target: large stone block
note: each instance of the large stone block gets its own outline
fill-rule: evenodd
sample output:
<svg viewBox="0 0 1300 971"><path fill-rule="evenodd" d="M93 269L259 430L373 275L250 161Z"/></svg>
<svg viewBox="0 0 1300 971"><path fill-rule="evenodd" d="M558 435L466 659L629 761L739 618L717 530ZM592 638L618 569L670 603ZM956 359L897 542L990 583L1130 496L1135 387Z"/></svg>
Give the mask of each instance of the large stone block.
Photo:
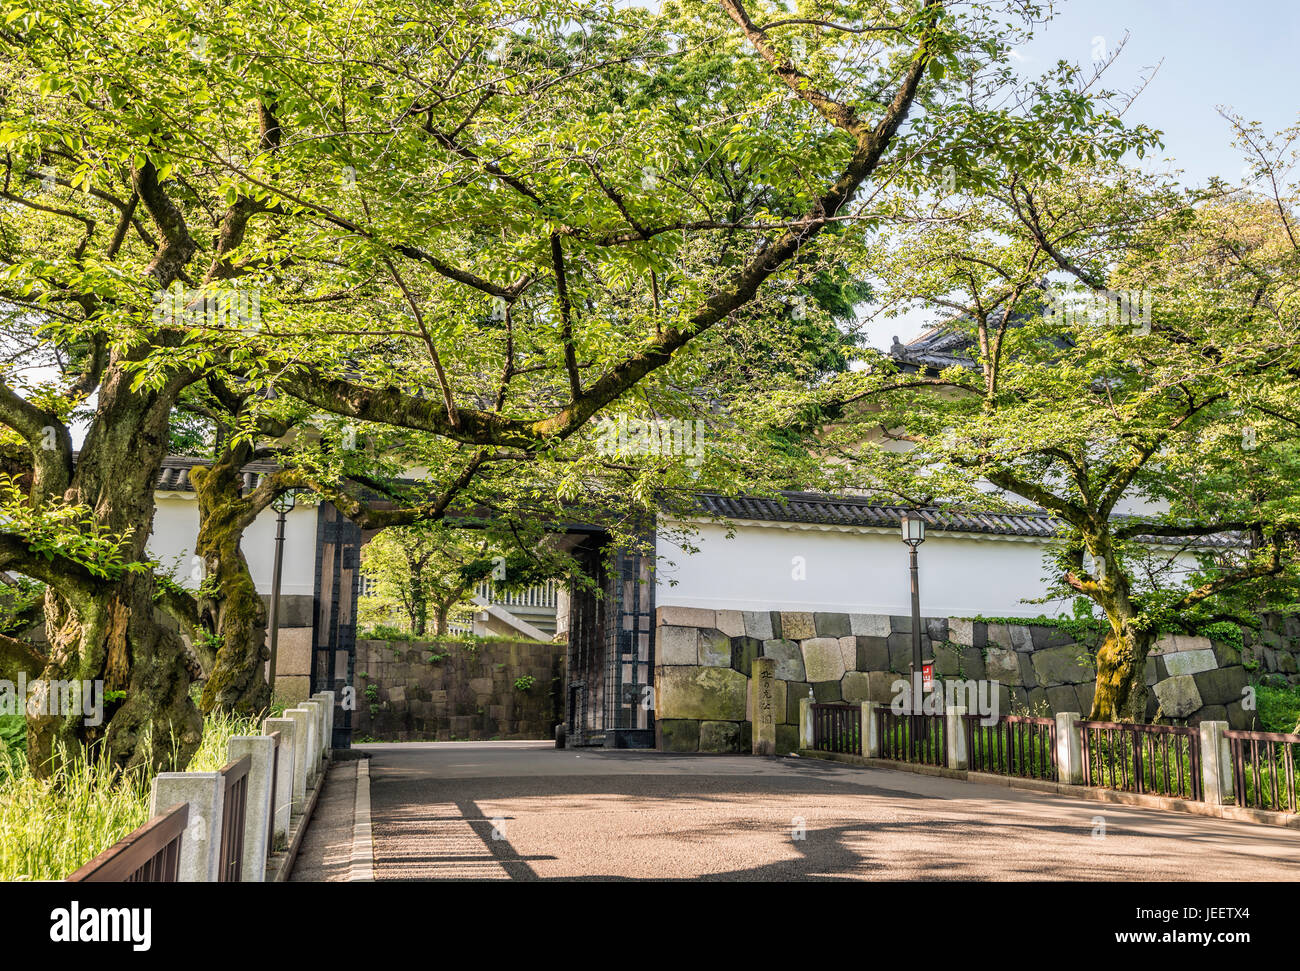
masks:
<svg viewBox="0 0 1300 971"><path fill-rule="evenodd" d="M760 611L756 612L746 611L742 613L745 635L760 640L769 640L776 637L773 627L772 613L768 611Z"/></svg>
<svg viewBox="0 0 1300 971"><path fill-rule="evenodd" d="M850 619L847 613L818 612L813 615L816 635L820 637L843 637L851 634Z"/></svg>
<svg viewBox="0 0 1300 971"><path fill-rule="evenodd" d="M912 623L910 615L891 615L889 619L891 627L891 633L897 633L910 634L912 630Z"/></svg>
<svg viewBox="0 0 1300 971"><path fill-rule="evenodd" d="M700 723L699 740L699 751L717 753L738 753L742 751L742 735L740 723L730 721L704 721Z"/></svg>
<svg viewBox="0 0 1300 971"><path fill-rule="evenodd" d="M1091 682L1086 682L1075 686L1078 703L1078 710L1085 718L1091 713L1095 692L1095 683Z"/></svg>
<svg viewBox="0 0 1300 971"><path fill-rule="evenodd" d="M932 646L935 674L945 677L955 677L960 673L961 663L961 658L958 648L945 643L937 642Z"/></svg>
<svg viewBox="0 0 1300 971"><path fill-rule="evenodd" d="M974 647L974 621L964 618L948 618L948 639L956 644L967 647Z"/></svg>
<svg viewBox="0 0 1300 971"><path fill-rule="evenodd" d="M1226 705L1232 702L1240 702L1243 697L1242 691L1248 684L1248 677L1244 668L1240 666L1199 671L1192 675L1204 705Z"/></svg>
<svg viewBox="0 0 1300 971"><path fill-rule="evenodd" d="M801 682L807 680L803 654L798 643L792 640L777 639L763 641L762 655L777 660L775 677L782 680Z"/></svg>
<svg viewBox="0 0 1300 971"><path fill-rule="evenodd" d="M1255 730L1255 712L1245 708L1243 703L1239 701L1226 705L1227 720L1231 729L1241 731Z"/></svg>
<svg viewBox="0 0 1300 971"><path fill-rule="evenodd" d="M972 680L987 680L986 666L984 662L982 649L974 647L963 647L961 654L961 668L963 677Z"/></svg>
<svg viewBox="0 0 1300 971"><path fill-rule="evenodd" d="M811 695L817 703L838 703L843 701L842 684L840 680L826 681L816 682L811 685Z"/></svg>
<svg viewBox="0 0 1300 971"><path fill-rule="evenodd" d="M725 635L732 638L746 635L744 616L741 611L731 610L716 610L716 616L715 627Z"/></svg>
<svg viewBox="0 0 1300 971"><path fill-rule="evenodd" d="M716 629L716 611L709 609L674 606L662 606L656 610L657 626L693 627L697 628Z"/></svg>
<svg viewBox="0 0 1300 971"><path fill-rule="evenodd" d="M938 643L944 642L948 640L948 622L946 618L930 618L923 621L925 625L924 630L931 642Z"/></svg>
<svg viewBox="0 0 1300 971"><path fill-rule="evenodd" d="M659 665L694 665L698 663L699 630L691 627L661 626L656 630L656 658Z"/></svg>
<svg viewBox="0 0 1300 971"><path fill-rule="evenodd" d="M688 719L663 719L658 722L659 732L659 744L661 751L672 752L695 752L699 750L700 734L700 721Z"/></svg>
<svg viewBox="0 0 1300 971"><path fill-rule="evenodd" d="M1212 721L1227 721L1227 706L1207 704L1188 718L1188 725L1197 725L1203 722Z"/></svg>
<svg viewBox="0 0 1300 971"><path fill-rule="evenodd" d="M811 637L801 643L807 680L813 682L833 681L838 682L845 673L845 666L838 638Z"/></svg>
<svg viewBox="0 0 1300 971"><path fill-rule="evenodd" d="M798 612L782 611L780 614L781 632L780 636L785 639L796 640L800 641L816 637L816 630L814 616L811 612Z"/></svg>
<svg viewBox="0 0 1300 971"><path fill-rule="evenodd" d="M1029 629L1035 650L1040 650L1072 644L1073 640L1071 635L1057 627L1037 625L1031 625Z"/></svg>
<svg viewBox="0 0 1300 971"><path fill-rule="evenodd" d="M656 671L656 694L657 714L662 718L742 721L745 715L748 678L729 668L703 667L658 667Z"/></svg>
<svg viewBox="0 0 1300 971"><path fill-rule="evenodd" d="M1171 677L1158 683L1155 687L1156 699L1165 716L1172 718L1186 718L1201 707L1203 703L1195 679L1189 675Z"/></svg>
<svg viewBox="0 0 1300 971"><path fill-rule="evenodd" d="M1039 686L1039 681L1035 673L1031 659L1031 655L1017 651L1021 679L1021 683L1026 689L1031 690Z"/></svg>
<svg viewBox="0 0 1300 971"><path fill-rule="evenodd" d="M1296 674L1300 668L1294 655L1280 651L1276 651L1276 660L1277 670L1282 673L1289 674Z"/></svg>
<svg viewBox="0 0 1300 971"><path fill-rule="evenodd" d="M848 635L837 638L841 655L846 672L851 671L856 669L857 657L857 638L853 635Z"/></svg>
<svg viewBox="0 0 1300 971"><path fill-rule="evenodd" d="M892 631L888 616L871 614L855 614L849 614L851 633L860 636L887 638Z"/></svg>
<svg viewBox="0 0 1300 971"><path fill-rule="evenodd" d="M776 728L777 746L777 755L785 755L798 752L800 747L799 740L799 732L797 724L778 724Z"/></svg>
<svg viewBox="0 0 1300 971"><path fill-rule="evenodd" d="M747 677L751 674L753 659L763 656L762 642L753 637L742 636L731 638L730 654L731 658L731 667Z"/></svg>
<svg viewBox="0 0 1300 971"><path fill-rule="evenodd" d="M867 673L851 671L846 673L841 682L841 694L845 702L854 703L872 700L870 696L870 679Z"/></svg>
<svg viewBox="0 0 1300 971"><path fill-rule="evenodd" d="M913 655L912 650L911 637L910 633L892 633L888 639L888 645L890 665L891 670L898 672L905 673L909 670ZM923 643L922 657L925 656Z"/></svg>
<svg viewBox="0 0 1300 971"><path fill-rule="evenodd" d="M1010 651L1015 649L1011 639L1010 628L1005 624L987 624L986 628L987 644L990 648L995 647Z"/></svg>
<svg viewBox="0 0 1300 971"><path fill-rule="evenodd" d="M999 647L990 645L985 652L985 665L988 679L997 681L1006 685L1019 685L1021 681L1019 658L1016 652L1006 647Z"/></svg>
<svg viewBox="0 0 1300 971"><path fill-rule="evenodd" d="M1045 685L1076 684L1094 680L1096 676L1094 667L1087 649L1080 645L1068 645L1036 651L1031 657L1032 663L1038 682Z"/></svg>
<svg viewBox="0 0 1300 971"><path fill-rule="evenodd" d="M810 695L811 689L809 684L789 680L786 684L787 707L783 722L792 725L799 725L799 704L802 699L807 699Z"/></svg>
<svg viewBox="0 0 1300 971"><path fill-rule="evenodd" d="M856 636L856 648L855 669L859 671L888 671L890 664L888 637L873 636Z"/></svg>
<svg viewBox="0 0 1300 971"><path fill-rule="evenodd" d="M1214 670L1217 666L1213 650L1191 650L1173 653L1162 659L1169 676L1189 675Z"/></svg>
<svg viewBox="0 0 1300 971"><path fill-rule="evenodd" d="M1080 704L1074 687L1067 685L1056 685L1046 688L1045 692L1048 703L1054 715L1066 712L1080 712ZM1085 717L1088 712L1083 712Z"/></svg>
<svg viewBox="0 0 1300 971"><path fill-rule="evenodd" d="M700 631L698 642L698 664L708 667L731 667L731 641L726 635L715 629Z"/></svg>
<svg viewBox="0 0 1300 971"><path fill-rule="evenodd" d="M1035 649L1032 633L1028 627L1020 625L1007 625L1012 647L1015 651L1023 653L1032 653Z"/></svg>

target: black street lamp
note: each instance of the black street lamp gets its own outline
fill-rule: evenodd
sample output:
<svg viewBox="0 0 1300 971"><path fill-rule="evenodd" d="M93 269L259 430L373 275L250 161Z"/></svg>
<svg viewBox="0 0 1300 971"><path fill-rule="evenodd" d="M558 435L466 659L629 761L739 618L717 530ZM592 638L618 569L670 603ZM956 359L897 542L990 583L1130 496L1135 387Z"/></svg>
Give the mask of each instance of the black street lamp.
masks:
<svg viewBox="0 0 1300 971"><path fill-rule="evenodd" d="M296 491L291 489L280 494L272 500L271 507L277 514L277 530L276 534L269 622L270 632L268 682L271 692L275 690L276 676L279 618L279 609L286 516L296 505Z"/></svg>
<svg viewBox="0 0 1300 971"><path fill-rule="evenodd" d="M917 513L905 513L901 520L902 541L909 546L910 571L911 614L913 670L912 699L913 713L919 713L923 672L922 644L921 640L918 569L918 548L925 538L925 522Z"/></svg>

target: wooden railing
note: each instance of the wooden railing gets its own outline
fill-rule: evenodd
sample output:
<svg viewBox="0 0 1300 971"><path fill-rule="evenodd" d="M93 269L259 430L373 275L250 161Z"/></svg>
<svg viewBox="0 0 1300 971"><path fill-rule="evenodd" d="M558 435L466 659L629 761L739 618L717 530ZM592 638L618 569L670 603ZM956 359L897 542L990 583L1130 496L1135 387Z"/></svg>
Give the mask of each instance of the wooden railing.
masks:
<svg viewBox="0 0 1300 971"><path fill-rule="evenodd" d="M880 757L885 759L947 767L948 763L947 742L945 735L945 720L943 715L907 714L896 714L888 707L881 706L876 712Z"/></svg>
<svg viewBox="0 0 1300 971"><path fill-rule="evenodd" d="M224 786L218 882L239 882L241 877L247 797L248 775L253 757L246 755L227 764L221 771Z"/></svg>
<svg viewBox="0 0 1300 971"><path fill-rule="evenodd" d="M180 802L152 819L81 867L67 878L69 882L136 882L153 883L177 881L182 837L189 820L189 805Z"/></svg>
<svg viewBox="0 0 1300 971"><path fill-rule="evenodd" d="M1052 717L1003 716L992 724L984 724L983 715L965 715L964 725L968 763L972 771L1055 781L1058 776L1056 746L1056 721Z"/></svg>
<svg viewBox="0 0 1300 971"><path fill-rule="evenodd" d="M861 733L861 705L815 703L810 705L813 730L813 749L823 751L861 755L863 751Z"/></svg>
<svg viewBox="0 0 1300 971"><path fill-rule="evenodd" d="M1297 813L1297 762L1300 757L1300 734L1286 734L1228 730L1224 734L1230 745L1236 804L1241 807Z"/></svg>
<svg viewBox="0 0 1300 971"><path fill-rule="evenodd" d="M1079 725L1082 744L1084 785L1128 791L1185 798L1197 801L1202 800L1199 741L1197 728L1177 726L1081 721Z"/></svg>

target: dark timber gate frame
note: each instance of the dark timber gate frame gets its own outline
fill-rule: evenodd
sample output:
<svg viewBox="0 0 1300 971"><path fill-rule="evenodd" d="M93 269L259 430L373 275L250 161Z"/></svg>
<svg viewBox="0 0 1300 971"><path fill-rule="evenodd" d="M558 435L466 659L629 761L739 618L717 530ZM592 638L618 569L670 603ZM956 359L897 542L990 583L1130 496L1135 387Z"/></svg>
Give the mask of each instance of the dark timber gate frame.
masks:
<svg viewBox="0 0 1300 971"><path fill-rule="evenodd" d="M359 588L359 566L362 531L360 527L341 514L331 503L322 502L318 510L311 674L311 694L326 690L334 690L335 709L331 744L333 748L350 748L352 732L352 705L345 705L345 689L354 686L356 635L356 617Z"/></svg>
<svg viewBox="0 0 1300 971"><path fill-rule="evenodd" d="M610 748L653 748L655 744L654 717L654 628L655 588L653 574L653 544L648 552L610 548L606 535L594 534L575 553L587 574L595 577L602 596L574 585L570 592L568 671L565 738L568 746L602 746Z"/></svg>
<svg viewBox="0 0 1300 971"><path fill-rule="evenodd" d="M585 570L596 577L602 596L575 587L571 590L567 683L565 687L567 745L601 745L612 748L654 748L655 742L654 717L654 625L655 597L653 540L647 543L648 551L611 549L604 530L575 526L568 531L585 536L576 553ZM350 748L352 732L352 706L345 706L345 689L354 686L360 549L370 534L341 514L331 503L323 502L318 511L311 678L311 694L330 689L336 694L332 748Z"/></svg>

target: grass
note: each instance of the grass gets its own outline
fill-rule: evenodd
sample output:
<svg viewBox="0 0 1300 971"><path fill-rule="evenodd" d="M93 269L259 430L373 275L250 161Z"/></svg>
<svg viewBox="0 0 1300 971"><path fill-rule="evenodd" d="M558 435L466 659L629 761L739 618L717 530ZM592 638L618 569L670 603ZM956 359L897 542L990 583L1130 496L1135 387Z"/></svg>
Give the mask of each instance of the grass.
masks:
<svg viewBox="0 0 1300 971"><path fill-rule="evenodd" d="M39 780L31 776L24 751L10 747L10 758L0 759L0 880L60 880L147 821L151 783L143 772L125 773L114 770L103 756L91 758L80 752L64 760L53 778ZM190 771L217 771L227 763L227 741L234 735L259 734L261 718L213 714L205 719L202 743L185 768Z"/></svg>

